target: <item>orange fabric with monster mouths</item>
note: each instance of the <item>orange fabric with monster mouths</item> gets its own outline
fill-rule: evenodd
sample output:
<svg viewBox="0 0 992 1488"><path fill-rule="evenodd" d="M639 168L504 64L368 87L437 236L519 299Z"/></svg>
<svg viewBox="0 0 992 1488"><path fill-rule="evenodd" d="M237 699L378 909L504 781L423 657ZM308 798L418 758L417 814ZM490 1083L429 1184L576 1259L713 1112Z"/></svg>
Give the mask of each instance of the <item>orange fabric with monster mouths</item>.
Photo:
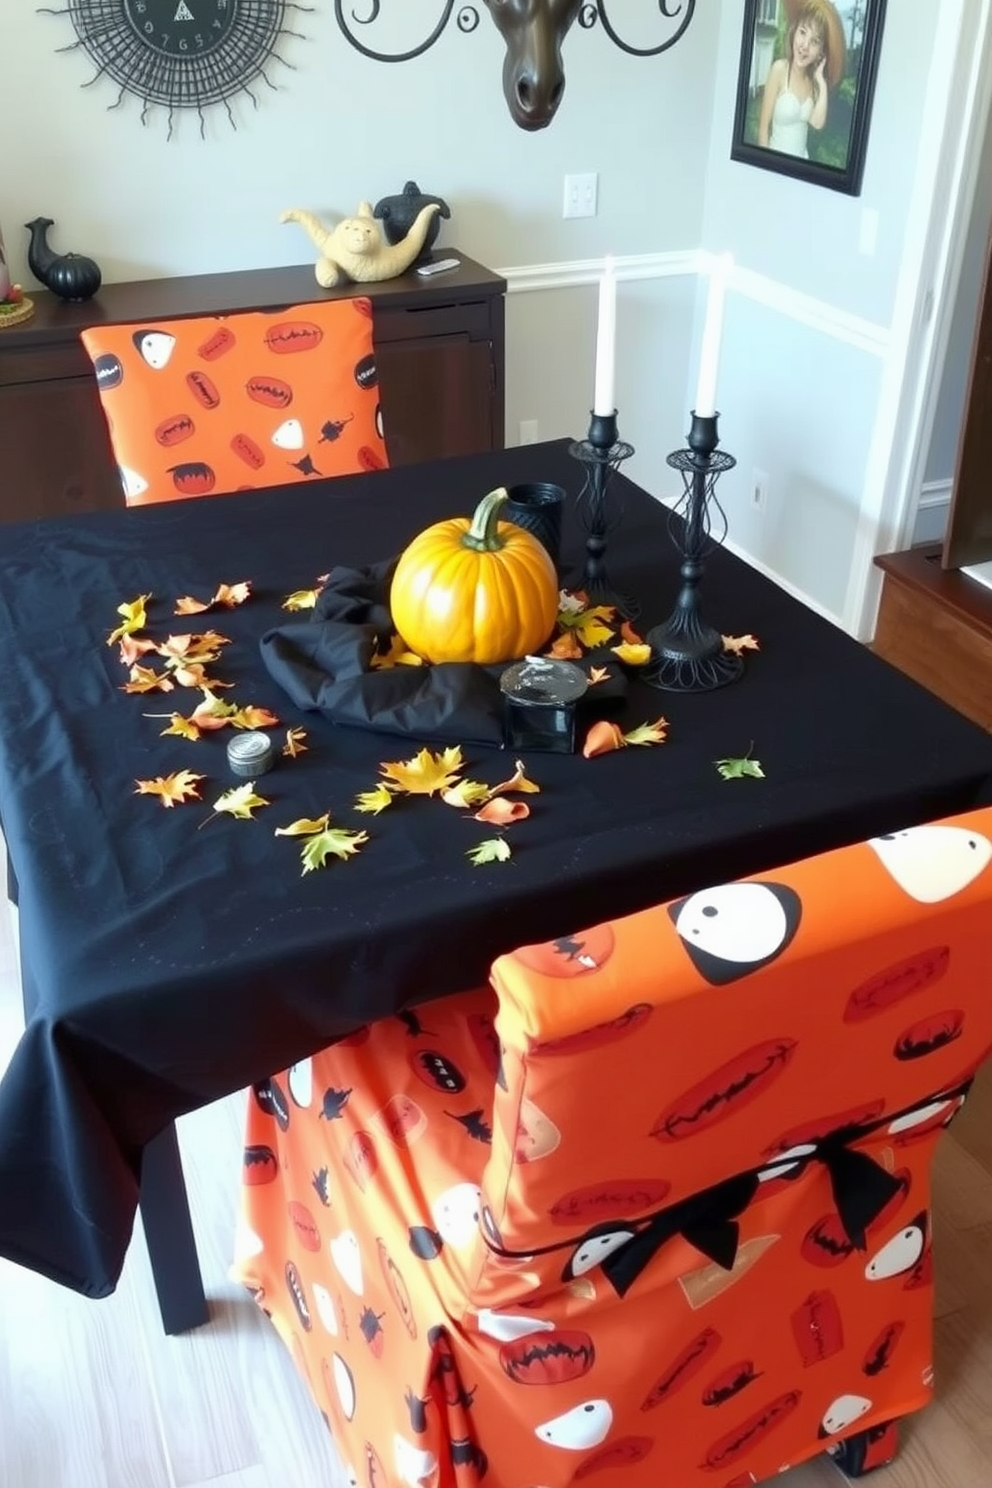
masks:
<svg viewBox="0 0 992 1488"><path fill-rule="evenodd" d="M365 297L292 306L282 311L93 327L80 334L91 359L127 503L142 504L379 469L386 466L372 337L372 306Z"/></svg>
<svg viewBox="0 0 992 1488"><path fill-rule="evenodd" d="M932 1396L930 1164L940 1134L962 1105L971 1076L992 1045L992 810L847 848L499 958L490 988L430 1003L367 1028L257 1087L249 1101L237 1274L253 1289L295 1357L353 1475L363 1487L565 1488L588 1481L596 1488L742 1488L827 1449L854 1475L892 1456L896 1421Z"/></svg>

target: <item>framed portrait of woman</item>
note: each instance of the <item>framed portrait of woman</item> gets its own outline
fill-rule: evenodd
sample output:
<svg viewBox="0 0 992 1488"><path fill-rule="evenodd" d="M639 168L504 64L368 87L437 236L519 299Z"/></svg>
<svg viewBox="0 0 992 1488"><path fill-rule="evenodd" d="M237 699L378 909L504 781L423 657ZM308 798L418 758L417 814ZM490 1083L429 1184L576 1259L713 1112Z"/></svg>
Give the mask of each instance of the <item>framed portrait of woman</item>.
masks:
<svg viewBox="0 0 992 1488"><path fill-rule="evenodd" d="M886 0L745 0L743 30L731 158L855 196L860 195Z"/></svg>

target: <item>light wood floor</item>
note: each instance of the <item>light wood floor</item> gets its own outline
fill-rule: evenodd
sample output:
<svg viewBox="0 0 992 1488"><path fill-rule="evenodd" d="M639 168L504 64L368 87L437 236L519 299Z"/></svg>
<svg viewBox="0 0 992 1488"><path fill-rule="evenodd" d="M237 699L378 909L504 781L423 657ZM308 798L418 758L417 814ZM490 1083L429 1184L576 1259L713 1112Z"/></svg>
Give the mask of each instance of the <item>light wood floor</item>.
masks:
<svg viewBox="0 0 992 1488"><path fill-rule="evenodd" d="M4 1488L346 1488L346 1481L324 1425L267 1321L228 1276L240 1159L241 1096L233 1096L185 1119L179 1124L198 1245L212 1312L211 1324L183 1338L166 1338L161 1330L144 1243L138 1225L117 1294L101 1302L88 1301L0 1259L0 1485ZM992 1483L992 1067L987 1067L966 1109L942 1145L936 1171L937 1389L933 1406L903 1426L903 1446L896 1464L869 1479L876 1488L989 1488ZM0 910L0 1070L19 1035L20 1005L12 921ZM829 1488L842 1482L824 1457L775 1479L784 1488Z"/></svg>

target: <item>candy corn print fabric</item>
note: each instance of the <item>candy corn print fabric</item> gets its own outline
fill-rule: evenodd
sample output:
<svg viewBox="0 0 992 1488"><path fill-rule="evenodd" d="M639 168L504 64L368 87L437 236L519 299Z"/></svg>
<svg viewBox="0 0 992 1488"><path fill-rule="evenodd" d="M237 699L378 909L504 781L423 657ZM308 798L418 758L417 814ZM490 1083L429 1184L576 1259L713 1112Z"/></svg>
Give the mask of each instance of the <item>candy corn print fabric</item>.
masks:
<svg viewBox="0 0 992 1488"><path fill-rule="evenodd" d="M387 466L372 333L372 305L366 297L293 306L284 311L95 327L80 334L91 360L127 504L138 504L305 481Z"/></svg>
<svg viewBox="0 0 992 1488"><path fill-rule="evenodd" d="M371 1026L255 1087L249 1098L236 1274L253 1292L294 1357L356 1483L365 1488L565 1488L588 1481L595 1488L744 1488L826 1450L855 1475L892 1458L898 1418L926 1405L933 1393L930 1161L992 1043L992 811L898 832L500 957L488 988L428 1003Z"/></svg>

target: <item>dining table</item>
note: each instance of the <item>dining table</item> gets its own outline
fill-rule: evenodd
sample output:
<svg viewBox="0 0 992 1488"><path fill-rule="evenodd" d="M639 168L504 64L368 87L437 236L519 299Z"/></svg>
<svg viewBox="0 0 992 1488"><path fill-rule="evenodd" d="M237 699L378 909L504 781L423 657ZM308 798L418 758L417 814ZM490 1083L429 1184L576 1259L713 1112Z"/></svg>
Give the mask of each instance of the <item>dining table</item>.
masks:
<svg viewBox="0 0 992 1488"><path fill-rule="evenodd" d="M704 615L724 636L753 638L740 679L708 693L660 691L613 657L622 685L598 701L592 685L578 710L578 745L599 717L627 732L664 718L664 743L597 754L527 750L520 760L534 785L527 819L496 829L431 794L395 796L380 813L361 812L359 798L383 783L385 766L460 745L459 774L492 788L514 775L517 754L494 740L419 726L416 711L389 732L293 694L265 660L273 637L328 623L288 598L391 560L429 523L469 512L495 486L542 480L566 489L559 583L571 594L582 588L587 538L581 464L566 439L409 467L0 527L0 815L17 902L25 1027L0 1082L0 1254L95 1299L115 1289L140 1207L166 1331L183 1332L207 1317L173 1125L181 1115L267 1078L381 1017L485 983L494 957L712 885L992 801L992 738L724 546L713 544L700 590ZM229 727L186 738L171 723L202 700L196 687L127 692L131 669L110 637L142 595L146 622L135 634L162 644L174 635L217 630L227 643L209 671L230 688L213 696L274 715L275 764L252 788L266 802L241 818L212 807L239 779L228 768ZM639 600L639 633L668 616L680 588L680 558L666 505L618 473L609 490L608 565L619 587ZM329 813L330 826L367 834L358 851L307 870L300 839L276 830ZM195 794L172 805L137 784L188 770L199 776ZM509 859L474 862L473 848L494 837L511 847ZM747 759L757 770L729 773L720 762ZM182 614L188 596L211 608Z"/></svg>

